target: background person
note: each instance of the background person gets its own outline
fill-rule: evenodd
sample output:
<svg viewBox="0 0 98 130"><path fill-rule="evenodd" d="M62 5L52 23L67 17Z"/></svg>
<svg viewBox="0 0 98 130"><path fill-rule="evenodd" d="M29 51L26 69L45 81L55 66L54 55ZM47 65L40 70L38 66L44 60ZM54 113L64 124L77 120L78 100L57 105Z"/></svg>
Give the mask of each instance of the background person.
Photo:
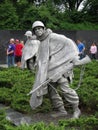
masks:
<svg viewBox="0 0 98 130"><path fill-rule="evenodd" d="M17 38L15 41L15 62L17 66L17 67L21 67L21 60L22 54L22 50L24 46L21 42L20 44L20 42Z"/></svg>
<svg viewBox="0 0 98 130"><path fill-rule="evenodd" d="M15 63L15 54L14 56L15 50L15 42L14 38L11 38L9 42L8 48L7 49L7 53L6 51L7 55L7 63L8 67L13 67Z"/></svg>
<svg viewBox="0 0 98 130"><path fill-rule="evenodd" d="M24 41L22 40L20 40L20 43L24 45Z"/></svg>
<svg viewBox="0 0 98 130"><path fill-rule="evenodd" d="M95 43L93 42L91 46L90 45L90 49L91 59L96 59L97 49L97 47Z"/></svg>
<svg viewBox="0 0 98 130"><path fill-rule="evenodd" d="M85 52L84 54L85 48L85 46L78 38L77 43L77 47L78 45L80 59L84 58L85 56Z"/></svg>

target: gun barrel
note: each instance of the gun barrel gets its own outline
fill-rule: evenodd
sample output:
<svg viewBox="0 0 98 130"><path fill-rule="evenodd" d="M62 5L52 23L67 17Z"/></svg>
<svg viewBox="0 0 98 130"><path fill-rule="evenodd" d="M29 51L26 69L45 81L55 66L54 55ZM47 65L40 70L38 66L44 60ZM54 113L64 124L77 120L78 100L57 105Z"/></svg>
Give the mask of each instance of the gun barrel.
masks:
<svg viewBox="0 0 98 130"><path fill-rule="evenodd" d="M48 79L45 81L36 88L30 91L27 95L28 96L32 94L37 90L51 81L51 79Z"/></svg>
<svg viewBox="0 0 98 130"><path fill-rule="evenodd" d="M67 72L73 68L73 63L68 64L70 65L64 66L66 67L62 69L58 72L50 77L45 81L42 83L37 87L29 92L27 95L28 96L32 94L36 91L43 86L47 85L51 80L52 82L52 80L56 75L61 74L61 75L66 72Z"/></svg>

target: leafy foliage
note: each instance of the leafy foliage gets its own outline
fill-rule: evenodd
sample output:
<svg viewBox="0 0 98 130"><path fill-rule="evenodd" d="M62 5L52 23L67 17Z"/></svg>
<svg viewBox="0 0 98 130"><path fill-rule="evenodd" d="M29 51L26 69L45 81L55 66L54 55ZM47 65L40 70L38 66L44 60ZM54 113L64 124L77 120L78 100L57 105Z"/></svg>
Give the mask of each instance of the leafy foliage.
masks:
<svg viewBox="0 0 98 130"><path fill-rule="evenodd" d="M82 83L81 82L81 86L77 91L79 94L80 100L81 106L80 104L81 108L85 109L85 112L95 112L98 108L98 104L97 106L98 102L98 75L97 71L98 73L98 68L94 66L97 66L98 62L96 61L92 61L92 62L86 65L85 66L85 71ZM80 68L76 68L78 69L73 71L76 71L75 78L73 85L73 86L77 87L75 86L79 83L76 81L79 81L79 74Z"/></svg>
<svg viewBox="0 0 98 130"><path fill-rule="evenodd" d="M22 125L18 127L13 127L10 123L5 120L5 112L0 110L0 128L4 129L5 130L29 130L33 129L31 130L51 130L62 130L66 129L71 130L81 129L86 130L98 129L98 111L97 113L98 107L98 67L94 67L98 65L98 61L92 61L92 62L86 65L85 66L85 71L82 82L81 86L77 91L78 94L80 98L80 107L82 111L82 113L85 113L79 119L73 120L60 120L58 126L56 126L52 123L47 125L42 122L36 123L37 124L32 124L28 126L26 125ZM28 113L30 114L32 112L34 113L39 112L48 112L52 110L51 104L48 98L48 95L45 95L44 98L43 104L34 111L33 112L30 107L29 104L29 98L30 98L27 94L32 88L33 82L34 84L35 75L30 72L27 69L23 70L15 67L13 68L0 68L0 102L1 102L23 113ZM81 70L81 66L74 68L74 77L73 84L70 86L75 89L76 88L79 81L80 72Z"/></svg>
<svg viewBox="0 0 98 130"><path fill-rule="evenodd" d="M19 69L15 67L16 68L8 68L10 69L5 68L1 68L0 71L0 102L2 102L6 104L11 106L11 107L20 111L27 112L28 112L31 110L29 104L29 98L31 97L27 96L27 94L32 88L34 82L35 76L26 69L24 71ZM98 108L97 102L98 102L98 73L97 66L96 68L94 67L98 64L97 61L92 61L92 62L86 65L85 66L85 71L84 76L82 81L81 86L77 91L79 95L80 99L80 106L82 109L85 105L85 107L86 112L95 112ZM80 75L79 75L81 70L81 66L74 69L74 76L73 84L70 86L75 89L77 87L79 80ZM49 108L51 111L51 106L49 101L48 99L48 95L46 95L44 99L43 105L36 110L37 111L49 111Z"/></svg>
<svg viewBox="0 0 98 130"><path fill-rule="evenodd" d="M5 120L6 116L5 110L4 109L0 109L0 130L6 130L6 125L11 126L11 123L9 121Z"/></svg>
<svg viewBox="0 0 98 130"><path fill-rule="evenodd" d="M29 111L30 110L29 103L29 96L28 98L27 94L32 88L32 85L34 81L34 76L26 70L24 71L20 70L17 68L12 68L8 69L1 69L1 72L0 77L2 77L1 79L2 79L2 78L5 79L5 82L2 80L1 80L0 85L1 83L0 90L0 102L5 102L5 104L8 104L13 107L13 108L18 110L21 111L21 110L25 112L25 111ZM7 82L6 79L9 79ZM2 82L3 81L3 85ZM10 80L10 84L9 82Z"/></svg>
<svg viewBox="0 0 98 130"><path fill-rule="evenodd" d="M34 2L34 0L6 0L2 1L2 0L0 2L0 25L1 29L6 30L4 29L17 30L31 30L32 23L36 20L40 20L44 22L47 26L48 27L54 29L79 30L98 30L98 28L97 21L98 23L97 11L98 4L97 0L91 1L92 0L87 0L84 2L84 6L83 10L79 11L78 10L79 5L83 2L83 0L65 1L58 0L54 0L54 2L51 0L39 0L39 5L37 6ZM65 10L62 11L61 12L60 7L62 10L61 5L63 5L65 6ZM65 25L67 24L68 26Z"/></svg>
<svg viewBox="0 0 98 130"><path fill-rule="evenodd" d="M62 126L66 126L64 127L70 130L72 129L70 128L76 128L77 130L77 128L81 130L85 130L89 129L87 130L97 129L98 127L98 121L97 117L93 116L89 116L91 117L85 117L87 118L83 117L79 119L78 121L78 119L76 120L72 119L74 120L63 120L59 121L59 125Z"/></svg>
<svg viewBox="0 0 98 130"><path fill-rule="evenodd" d="M0 28L2 29L6 28L7 29L17 29L18 25L18 15L17 15L15 7L12 5L12 3L5 1L4 3L0 4Z"/></svg>

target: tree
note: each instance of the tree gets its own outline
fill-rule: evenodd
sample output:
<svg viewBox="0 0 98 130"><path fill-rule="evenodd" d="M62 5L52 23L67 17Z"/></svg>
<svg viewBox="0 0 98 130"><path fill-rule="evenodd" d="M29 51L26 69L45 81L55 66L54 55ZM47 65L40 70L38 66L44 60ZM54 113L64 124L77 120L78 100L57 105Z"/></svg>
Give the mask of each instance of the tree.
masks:
<svg viewBox="0 0 98 130"><path fill-rule="evenodd" d="M40 20L44 22L47 26L53 29L62 29L66 28L66 23L71 24L75 24L88 22L93 23L98 23L98 16L97 18L98 12L98 0L0 0L0 16L1 20L0 23L1 29L31 29L31 27L32 23L36 20ZM80 8L81 6L82 4L82 8Z"/></svg>
<svg viewBox="0 0 98 130"><path fill-rule="evenodd" d="M97 18L98 14L98 0L93 0L92 2L91 0L91 4L90 2L87 10L88 17L88 21L92 22L93 23L98 23L98 16Z"/></svg>
<svg viewBox="0 0 98 130"><path fill-rule="evenodd" d="M65 19L69 21L67 22L77 23L81 23L86 21L94 23L97 23L98 21L98 16L97 18L98 12L98 0L54 0L55 5L59 5L56 7L59 7L63 4L65 6L64 13L65 11L65 16L67 16L67 19Z"/></svg>
<svg viewBox="0 0 98 130"><path fill-rule="evenodd" d="M35 20L39 20L43 21L47 26L48 24L48 27L57 28L59 24L58 19L57 21L56 15L57 13L55 8L52 7L54 6L50 3L46 3L45 5L41 4L43 5L40 5L40 7L36 7L35 5L31 5L26 11L24 14L24 17L23 15L21 26L22 24L21 28L30 29L31 29L32 24Z"/></svg>
<svg viewBox="0 0 98 130"><path fill-rule="evenodd" d="M54 0L55 5L61 6L63 4L65 7L65 12L67 10L71 11L75 10L79 11L78 10L80 6L83 2L85 0Z"/></svg>
<svg viewBox="0 0 98 130"><path fill-rule="evenodd" d="M4 28L9 29L17 29L18 27L18 15L17 15L15 7L13 7L12 3L6 0L6 1L0 4L0 19L1 17L0 22L0 29L6 29Z"/></svg>

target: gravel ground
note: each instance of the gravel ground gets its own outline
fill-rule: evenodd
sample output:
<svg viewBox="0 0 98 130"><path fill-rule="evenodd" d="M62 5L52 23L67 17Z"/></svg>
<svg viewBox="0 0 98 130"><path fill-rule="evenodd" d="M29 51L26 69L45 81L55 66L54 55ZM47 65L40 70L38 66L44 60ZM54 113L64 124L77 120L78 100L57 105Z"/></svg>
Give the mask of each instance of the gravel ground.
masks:
<svg viewBox="0 0 98 130"><path fill-rule="evenodd" d="M47 124L54 123L56 126L58 124L59 120L64 119L68 119L72 116L70 115L59 117L57 117L55 118L51 116L51 113L35 113L37 114L32 114L31 116L32 120L32 124L33 123L43 122Z"/></svg>

